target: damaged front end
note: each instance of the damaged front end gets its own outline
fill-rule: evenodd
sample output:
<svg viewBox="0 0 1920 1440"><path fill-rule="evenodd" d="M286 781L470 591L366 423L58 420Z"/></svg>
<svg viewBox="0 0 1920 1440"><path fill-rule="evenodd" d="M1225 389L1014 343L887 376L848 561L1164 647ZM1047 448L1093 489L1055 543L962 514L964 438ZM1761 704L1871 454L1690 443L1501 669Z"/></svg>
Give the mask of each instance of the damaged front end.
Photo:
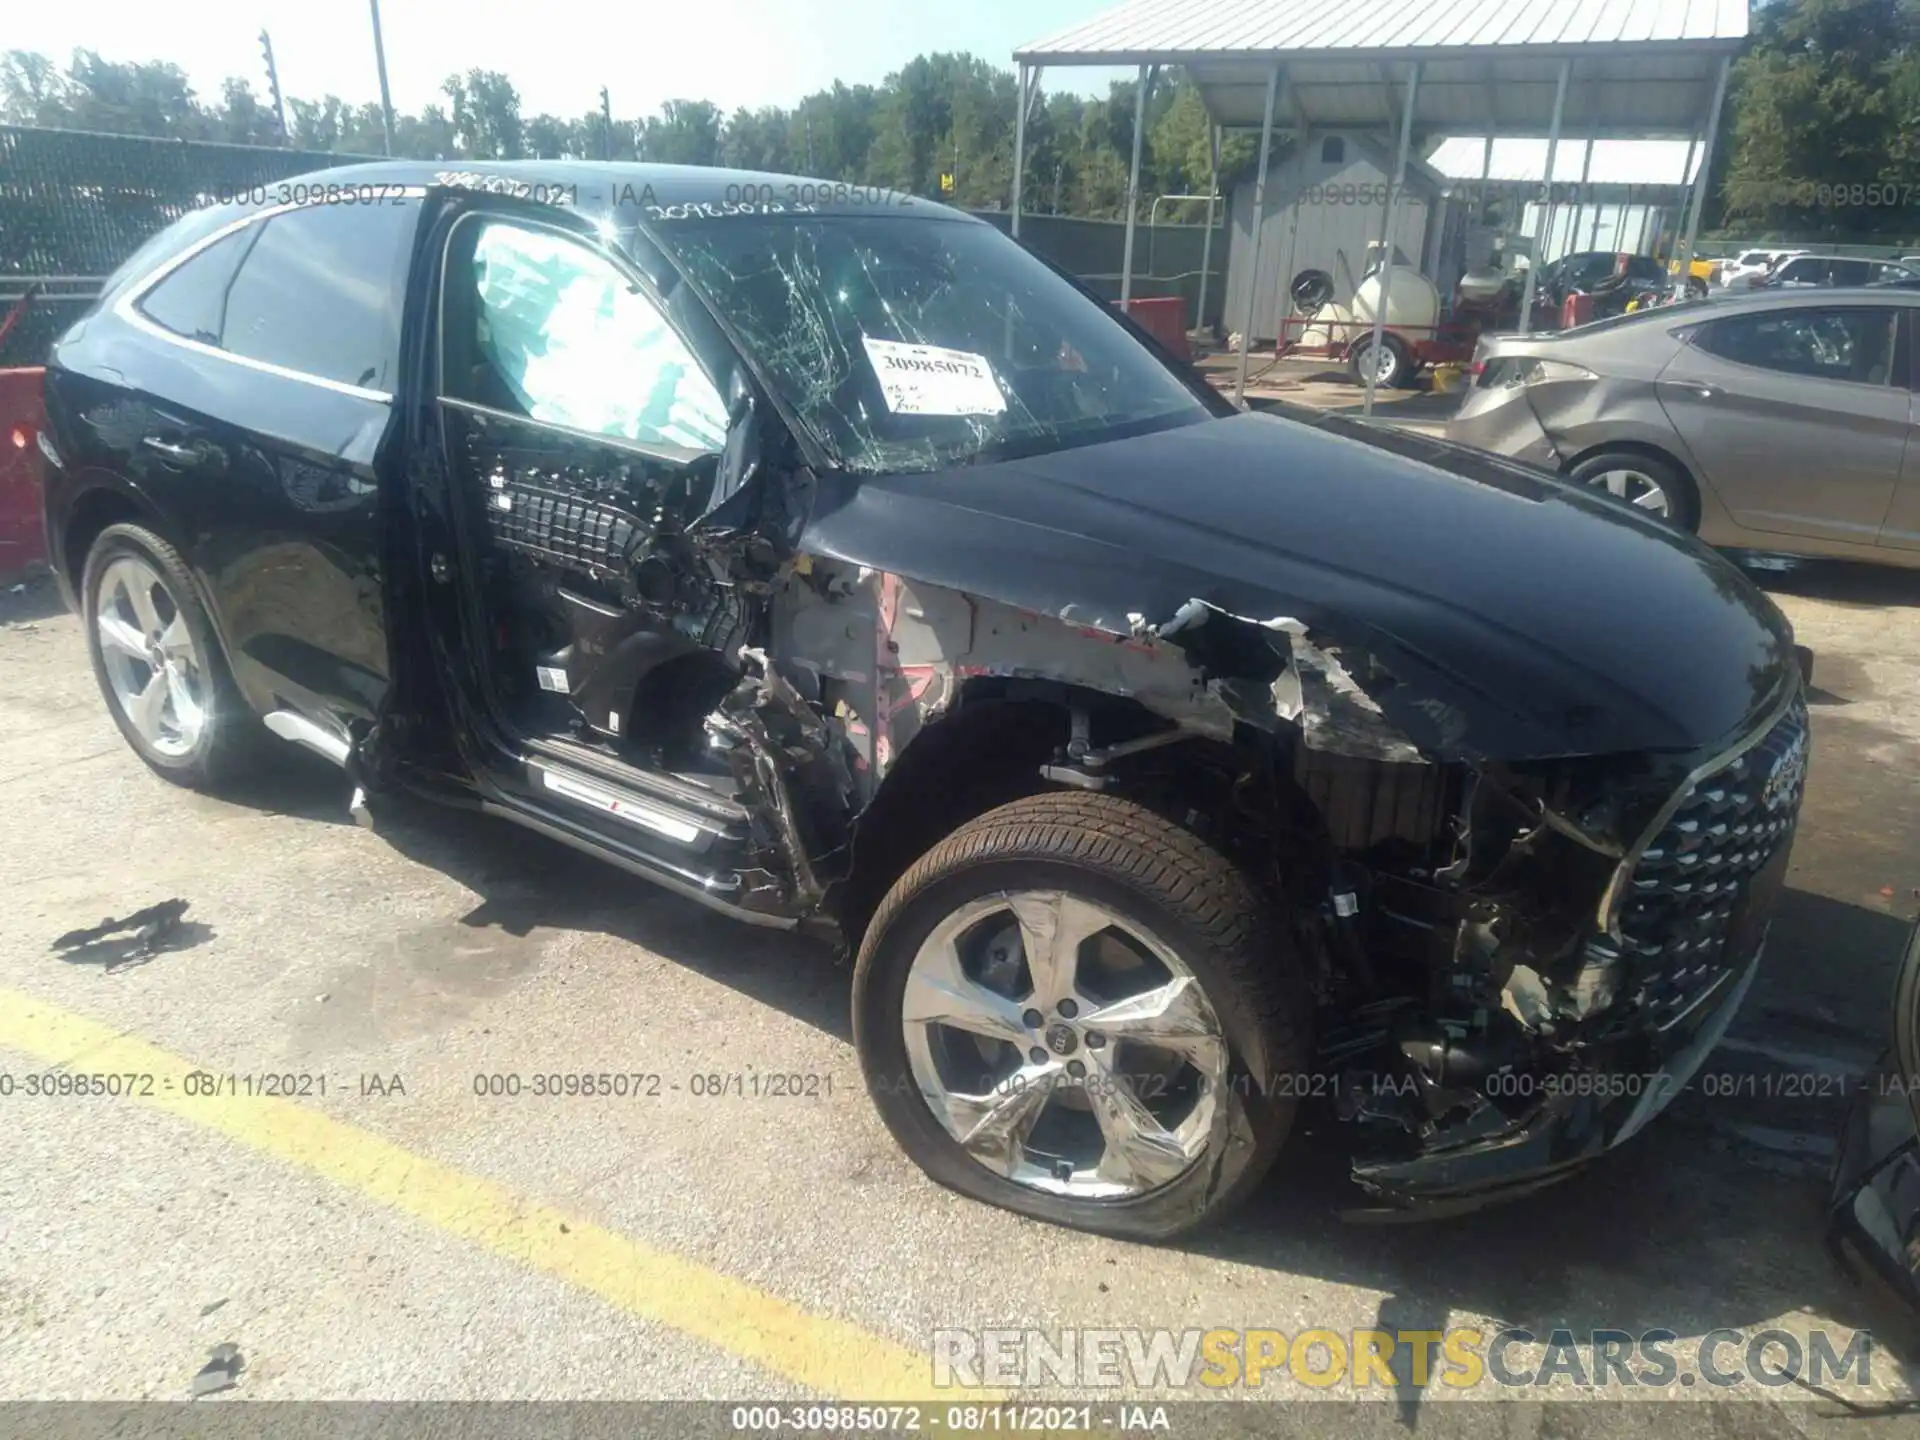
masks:
<svg viewBox="0 0 1920 1440"><path fill-rule="evenodd" d="M1427 755L1403 734L1376 695L1421 708L1380 656L1343 645L1288 616L1256 621L1193 600L1159 625L1134 616L1135 632L1182 647L1242 724L1274 735L1298 798L1295 831L1276 856L1293 905L1310 893L1321 942L1321 1077L1341 1116L1360 1127L1353 1176L1391 1210L1463 1209L1549 1182L1633 1134L1678 1093L1724 1031L1751 980L1786 866L1807 763L1807 714L1798 675L1789 673L1760 715L1730 740L1693 755L1642 753L1509 764ZM1249 665L1265 640L1279 665Z"/></svg>
<svg viewBox="0 0 1920 1440"><path fill-rule="evenodd" d="M1047 782L1127 793L1185 815L1189 824L1260 877L1314 963L1321 1044L1315 1085L1358 1130L1354 1178L1390 1210L1426 1213L1473 1206L1550 1181L1632 1135L1676 1094L1718 1039L1750 981L1787 860L1807 762L1807 717L1798 673L1785 671L1777 694L1734 738L1691 754L1652 752L1505 763L1423 749L1396 719L1412 712L1445 731L1446 707L1400 680L1392 658L1350 645L1292 617L1249 618L1194 599L1159 621L1135 613L1124 635L863 567L807 558L775 606L773 662L797 678L779 686L815 754L835 753L851 800L849 841L808 884L831 892L858 867L868 807L905 753L996 698L1046 696L1064 718L1037 767ZM972 775L979 756L961 764L934 743L921 751Z"/></svg>
<svg viewBox="0 0 1920 1440"><path fill-rule="evenodd" d="M793 910L829 913L854 935L914 858L987 810L1048 785L1112 791L1175 818L1256 879L1312 964L1320 1050L1313 1085L1360 1129L1355 1178L1392 1207L1444 1208L1543 1183L1631 1135L1672 1096L1715 1041L1749 981L1786 863L1806 765L1807 722L1787 624L1765 598L1691 538L1527 468L1402 432L1236 413L1139 361L1098 309L1054 318L1037 275L975 289L1005 257L963 226L728 219L659 225L660 241L757 356L764 379L821 454L775 548L783 562L740 652L746 677L707 721L753 802L762 859ZM897 409L874 368L913 343L1002 379L996 394L955 387ZM1658 645L1617 618L1628 611L1674 617Z"/></svg>

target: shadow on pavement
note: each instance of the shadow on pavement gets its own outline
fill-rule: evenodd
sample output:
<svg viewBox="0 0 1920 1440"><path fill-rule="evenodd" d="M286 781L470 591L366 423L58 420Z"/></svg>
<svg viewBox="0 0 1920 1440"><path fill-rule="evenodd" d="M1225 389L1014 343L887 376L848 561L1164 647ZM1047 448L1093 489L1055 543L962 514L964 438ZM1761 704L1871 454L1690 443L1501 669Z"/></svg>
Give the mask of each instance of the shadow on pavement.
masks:
<svg viewBox="0 0 1920 1440"><path fill-rule="evenodd" d="M733 989L755 1002L771 1006L849 1044L851 968L821 942L779 930L752 927L659 888L616 867L494 817L403 798L382 797L375 805L375 828L380 838L411 859L446 874L483 897L459 923L474 928L494 927L524 937L534 926L609 934Z"/></svg>
<svg viewBox="0 0 1920 1440"><path fill-rule="evenodd" d="M1909 607L1920 606L1920 570L1841 560L1806 560L1787 571L1745 570L1751 580L1770 594L1796 596L1859 609L1878 609L1890 606ZM1727 552L1730 558L1740 559L1742 552ZM1920 552L1913 552L1915 560L1920 560Z"/></svg>
<svg viewBox="0 0 1920 1440"><path fill-rule="evenodd" d="M0 626L29 624L68 613L51 576L43 571L24 578L16 577L0 582Z"/></svg>

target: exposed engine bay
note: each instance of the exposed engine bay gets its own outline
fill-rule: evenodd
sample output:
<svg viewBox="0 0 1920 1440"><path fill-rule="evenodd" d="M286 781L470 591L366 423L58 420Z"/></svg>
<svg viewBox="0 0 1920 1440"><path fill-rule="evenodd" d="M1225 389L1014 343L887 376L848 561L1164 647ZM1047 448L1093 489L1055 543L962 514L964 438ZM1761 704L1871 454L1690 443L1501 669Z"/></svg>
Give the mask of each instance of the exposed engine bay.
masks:
<svg viewBox="0 0 1920 1440"><path fill-rule="evenodd" d="M1774 884L1804 765L1804 709L1781 710L1719 781L1689 782L1689 759L1643 755L1511 765L1432 759L1391 723L1372 695L1395 682L1382 663L1285 618L1254 622L1197 601L1157 620L1136 614L1125 636L790 548L786 515L727 516L707 510L725 459L628 456L547 430L472 416L461 420L489 549L483 565L501 699L526 735L569 738L630 766L725 795L752 817L736 834L744 904L778 916L833 917L856 928L892 874L883 855L1016 794L1051 784L1114 790L1175 815L1259 877L1311 962L1321 1023L1316 1073L1275 1080L1331 1104L1367 1136L1355 1177L1397 1201L1410 1194L1402 1171L1451 1150L1463 1157L1428 1200L1477 1186L1541 1108L1593 1107L1593 1146L1604 1144L1598 1103L1662 1070L1661 1034L1742 984L1742 914ZM881 787L903 757L910 759L896 800Z"/></svg>

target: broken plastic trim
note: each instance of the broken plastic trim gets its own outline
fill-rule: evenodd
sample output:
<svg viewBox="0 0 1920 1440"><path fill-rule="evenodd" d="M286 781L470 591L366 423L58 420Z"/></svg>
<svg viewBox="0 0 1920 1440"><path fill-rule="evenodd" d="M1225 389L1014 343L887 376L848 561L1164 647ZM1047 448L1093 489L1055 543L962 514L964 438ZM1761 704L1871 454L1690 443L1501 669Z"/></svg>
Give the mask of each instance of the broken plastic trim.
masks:
<svg viewBox="0 0 1920 1440"><path fill-rule="evenodd" d="M831 742L807 701L777 671L763 650L742 646L740 657L760 671L758 681L751 681L753 704L736 704L743 692L739 691L706 719L708 728L727 739L744 744L751 756L755 780L763 793L791 867L796 901L806 910L817 908L826 890L817 875L776 746L757 710L760 705L777 705L794 716L824 755Z"/></svg>

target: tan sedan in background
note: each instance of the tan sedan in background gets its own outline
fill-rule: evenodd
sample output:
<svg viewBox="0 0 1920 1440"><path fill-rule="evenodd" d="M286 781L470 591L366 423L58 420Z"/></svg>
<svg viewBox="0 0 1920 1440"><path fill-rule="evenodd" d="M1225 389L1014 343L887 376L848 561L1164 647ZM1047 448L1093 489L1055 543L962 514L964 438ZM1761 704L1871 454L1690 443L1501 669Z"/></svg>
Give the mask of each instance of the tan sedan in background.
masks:
<svg viewBox="0 0 1920 1440"><path fill-rule="evenodd" d="M1734 294L1626 315L1556 334L1486 337L1476 351L1472 383L1447 438L1545 466L1656 514L1718 546L1920 566L1920 450L1911 441L1916 421L1914 327L1920 292L1893 288Z"/></svg>

